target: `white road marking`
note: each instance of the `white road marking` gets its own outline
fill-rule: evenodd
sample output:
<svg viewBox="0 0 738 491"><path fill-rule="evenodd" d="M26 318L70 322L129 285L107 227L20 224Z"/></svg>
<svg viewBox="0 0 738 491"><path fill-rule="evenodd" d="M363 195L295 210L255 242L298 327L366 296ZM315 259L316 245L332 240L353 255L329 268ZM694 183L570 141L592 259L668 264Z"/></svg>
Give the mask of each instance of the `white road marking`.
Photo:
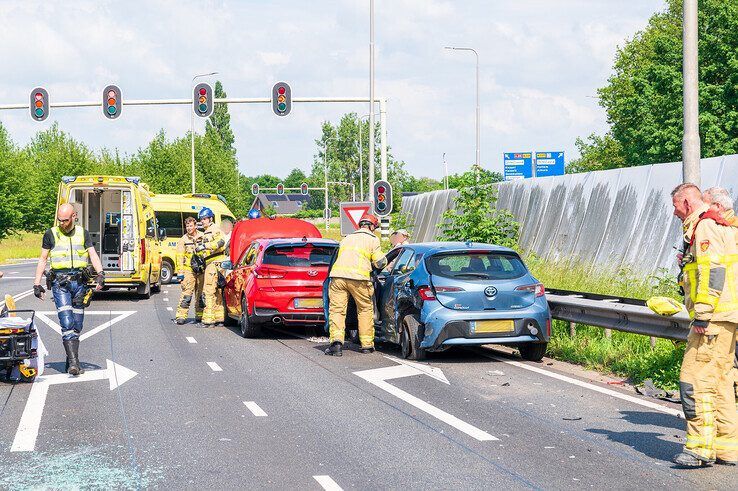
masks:
<svg viewBox="0 0 738 491"><path fill-rule="evenodd" d="M161 299L164 300L162 301L168 302L169 300L170 299L165 297Z"/></svg>
<svg viewBox="0 0 738 491"><path fill-rule="evenodd" d="M682 411L668 407L609 389L592 384L554 372L516 361L499 358L491 354L483 353L478 350L474 350L488 358L540 374L578 386L636 404L684 419L684 415Z"/></svg>
<svg viewBox="0 0 738 491"><path fill-rule="evenodd" d="M251 411L254 416L261 417L266 417L267 413L262 410L255 401L243 401L243 404Z"/></svg>
<svg viewBox="0 0 738 491"><path fill-rule="evenodd" d="M440 381L450 384L440 369L427 365L386 357L400 364L392 366L355 372L353 373L358 376L426 413L480 441L491 441L499 439L492 435L396 387L386 382L388 380L422 374L427 375Z"/></svg>
<svg viewBox="0 0 738 491"><path fill-rule="evenodd" d="M115 363L110 360L106 360L106 369L87 370L84 374L75 377L65 374L59 374L44 376L38 376L34 381L11 448L11 452L22 452L34 450L48 391L51 385L74 383L108 379L110 389L112 391L138 374L134 371Z"/></svg>
<svg viewBox="0 0 738 491"><path fill-rule="evenodd" d="M344 491L330 476L326 475L318 475L313 477L321 486L324 490L329 491Z"/></svg>
<svg viewBox="0 0 738 491"><path fill-rule="evenodd" d="M138 311L93 311L85 310L85 316L94 315L106 315L110 317L114 315L117 317L112 318L106 322L90 330L83 333L80 337L80 342L104 330L137 312ZM37 311L36 316L59 334L61 335L62 328L56 321L52 320L49 316L58 314L56 311Z"/></svg>
<svg viewBox="0 0 738 491"><path fill-rule="evenodd" d="M35 277L33 276L9 276L4 278L5 280L9 280L28 279L35 279ZM9 275L14 275L18 274L18 272L10 272ZM2 280L1 278L0 281Z"/></svg>
<svg viewBox="0 0 738 491"><path fill-rule="evenodd" d="M222 369L217 363L213 362L207 362L208 366L214 371L217 372L222 371Z"/></svg>
<svg viewBox="0 0 738 491"><path fill-rule="evenodd" d="M169 311L173 311L173 309L174 308L170 307L165 308Z"/></svg>
<svg viewBox="0 0 738 491"><path fill-rule="evenodd" d="M195 338L193 337L186 337L187 341L191 344L197 344L197 342Z"/></svg>
<svg viewBox="0 0 738 491"><path fill-rule="evenodd" d="M17 294L13 296L13 298L16 302L33 294L33 290L31 289ZM4 299L0 301L0 309L5 306L5 302Z"/></svg>
<svg viewBox="0 0 738 491"><path fill-rule="evenodd" d="M162 293L167 294L169 293L168 289L164 289Z"/></svg>

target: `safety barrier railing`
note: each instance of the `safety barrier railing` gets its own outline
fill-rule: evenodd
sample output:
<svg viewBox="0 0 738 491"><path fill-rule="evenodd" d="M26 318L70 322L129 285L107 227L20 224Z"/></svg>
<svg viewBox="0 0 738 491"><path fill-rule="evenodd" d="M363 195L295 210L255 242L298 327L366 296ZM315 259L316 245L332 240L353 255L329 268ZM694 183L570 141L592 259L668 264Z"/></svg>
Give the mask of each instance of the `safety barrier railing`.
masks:
<svg viewBox="0 0 738 491"><path fill-rule="evenodd" d="M578 323L658 338L686 341L689 330L690 320L688 314L684 311L669 317L660 316L649 309L642 300L564 290L546 289L546 296L553 318L574 323Z"/></svg>

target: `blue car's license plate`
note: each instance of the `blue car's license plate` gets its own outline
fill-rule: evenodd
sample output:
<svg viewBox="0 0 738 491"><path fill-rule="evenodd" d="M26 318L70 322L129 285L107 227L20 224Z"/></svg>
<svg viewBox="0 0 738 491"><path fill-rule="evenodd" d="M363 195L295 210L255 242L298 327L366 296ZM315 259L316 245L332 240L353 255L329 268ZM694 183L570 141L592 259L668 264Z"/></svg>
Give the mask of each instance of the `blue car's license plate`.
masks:
<svg viewBox="0 0 738 491"><path fill-rule="evenodd" d="M474 321L472 324L473 333L505 333L514 331L514 324L513 320L485 320L483 321Z"/></svg>

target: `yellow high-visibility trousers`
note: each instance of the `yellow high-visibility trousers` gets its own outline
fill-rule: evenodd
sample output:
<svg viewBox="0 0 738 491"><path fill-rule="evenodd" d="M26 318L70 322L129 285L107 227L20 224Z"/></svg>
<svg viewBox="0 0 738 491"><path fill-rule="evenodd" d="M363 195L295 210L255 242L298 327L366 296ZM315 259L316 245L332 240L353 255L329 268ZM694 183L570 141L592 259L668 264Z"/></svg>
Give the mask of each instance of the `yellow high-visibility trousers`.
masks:
<svg viewBox="0 0 738 491"><path fill-rule="evenodd" d="M211 324L224 322L224 308L222 300L222 293L217 285L218 281L218 263L214 262L207 265L204 274L204 279L203 292L205 300L205 306L202 318L202 324Z"/></svg>
<svg viewBox="0 0 738 491"><path fill-rule="evenodd" d="M329 313L330 339L331 343L336 342L344 343L346 318L349 295L354 299L357 308L359 339L362 347L374 347L374 316L373 301L374 289L371 281L340 278L331 278L329 290Z"/></svg>
<svg viewBox="0 0 738 491"><path fill-rule="evenodd" d="M687 422L687 440L683 451L707 462L713 462L717 458L727 461L738 461L738 414L736 407L733 366L736 342L736 324L728 322L710 322L705 334L697 334L690 330L680 375L680 388L682 405Z"/></svg>
<svg viewBox="0 0 738 491"><path fill-rule="evenodd" d="M204 278L203 274L196 275L190 270L185 270L183 279L181 283L181 293L178 306L176 313L176 319L187 319L189 313L189 309L194 297L195 300L195 307L196 319L199 320L203 317L203 305L201 299L202 295Z"/></svg>

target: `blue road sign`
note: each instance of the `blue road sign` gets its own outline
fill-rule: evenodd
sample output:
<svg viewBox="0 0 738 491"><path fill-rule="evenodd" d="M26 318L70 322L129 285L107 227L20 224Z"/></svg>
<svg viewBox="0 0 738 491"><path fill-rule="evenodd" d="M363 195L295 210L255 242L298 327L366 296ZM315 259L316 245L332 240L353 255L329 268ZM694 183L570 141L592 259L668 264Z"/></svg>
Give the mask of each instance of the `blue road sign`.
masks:
<svg viewBox="0 0 738 491"><path fill-rule="evenodd" d="M533 174L533 152L522 152L518 153L504 153L504 180L509 180L525 178L530 178Z"/></svg>
<svg viewBox="0 0 738 491"><path fill-rule="evenodd" d="M536 152L536 177L542 177L562 175L565 173L564 152Z"/></svg>

